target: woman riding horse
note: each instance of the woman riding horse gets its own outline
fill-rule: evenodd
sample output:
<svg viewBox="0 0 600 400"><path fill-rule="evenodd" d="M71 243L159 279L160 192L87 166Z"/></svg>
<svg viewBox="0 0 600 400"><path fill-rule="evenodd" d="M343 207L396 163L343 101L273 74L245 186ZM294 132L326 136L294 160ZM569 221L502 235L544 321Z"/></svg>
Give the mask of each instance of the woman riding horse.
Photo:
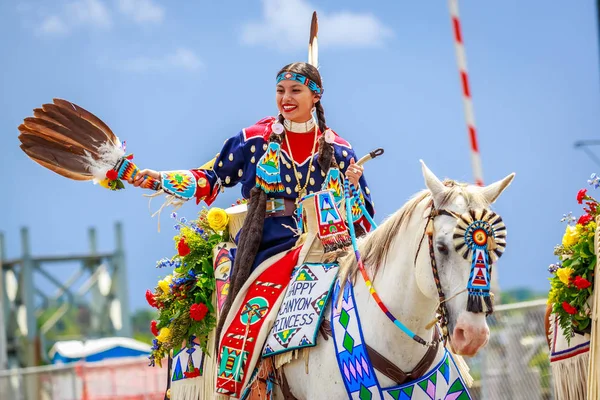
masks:
<svg viewBox="0 0 600 400"><path fill-rule="evenodd" d="M244 225L236 240L238 247L234 254L234 264L229 295L223 307L218 332L222 329L224 320L237 293L248 278L250 272L263 262L274 255L286 252L296 245L298 237L292 227L296 226L295 214L299 200L306 195L334 185L341 191L341 181L333 182L330 170L338 169L359 191L364 198L366 209L372 216L374 212L370 196L370 191L363 175L363 167L355 163L356 155L350 144L327 127L322 103L323 87L321 77L317 69L308 63L298 62L283 67L278 73L276 79L276 102L279 112L278 118L266 117L227 140L216 159L212 169L198 169L164 172L147 169L141 171L129 182L139 187L148 176L161 181L163 190L182 199L196 199L197 204L203 200L208 206L213 202L222 187L231 187L241 183L243 198L249 199L248 212ZM355 213L353 220L355 228L359 234L371 228L363 215ZM287 262L297 262L291 257Z"/></svg>

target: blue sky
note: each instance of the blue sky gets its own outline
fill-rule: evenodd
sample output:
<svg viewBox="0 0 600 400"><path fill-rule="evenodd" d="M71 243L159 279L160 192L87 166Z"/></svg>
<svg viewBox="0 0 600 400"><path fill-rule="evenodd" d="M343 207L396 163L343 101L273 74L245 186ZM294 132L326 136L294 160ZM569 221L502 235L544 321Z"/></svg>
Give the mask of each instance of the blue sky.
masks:
<svg viewBox="0 0 600 400"><path fill-rule="evenodd" d="M378 221L400 207L408 197L424 187L418 161L421 157L438 176L471 182L472 177L467 136L447 2L311 2L307 0L277 0L222 2L170 2L155 0L96 0L42 1L17 0L0 2L0 164L3 180L0 201L0 228L6 236L8 258L19 256L19 227L29 226L34 255L78 253L87 251L87 227L97 226L101 251L113 250L113 223L124 223L131 308L145 307L143 292L167 271L155 270L155 260L174 253L172 222L164 215L160 234L141 190L132 188L114 194L89 183L70 181L48 171L29 160L19 148L17 125L37 107L57 96L75 102L101 117L135 154L139 166L161 170L197 167L215 155L228 137L265 116L276 114L274 74L286 63L306 60L306 43L312 9L320 14L320 65L326 91L323 103L329 125L354 145L360 155L376 147L385 147L385 156L367 165L366 174L376 205ZM460 9L485 180L489 183L516 171L516 180L495 205L509 228L508 249L498 265L501 288L530 287L541 291L548 288L546 266L554 260L552 252L565 227L558 221L566 211L580 212L574 196L598 166L572 144L579 139L598 139L600 95L595 1L562 2L508 0L498 3L463 1ZM240 194L238 188L221 195L216 204L227 208ZM200 208L187 203L180 213L191 219ZM73 266L56 266L57 275L64 277Z"/></svg>

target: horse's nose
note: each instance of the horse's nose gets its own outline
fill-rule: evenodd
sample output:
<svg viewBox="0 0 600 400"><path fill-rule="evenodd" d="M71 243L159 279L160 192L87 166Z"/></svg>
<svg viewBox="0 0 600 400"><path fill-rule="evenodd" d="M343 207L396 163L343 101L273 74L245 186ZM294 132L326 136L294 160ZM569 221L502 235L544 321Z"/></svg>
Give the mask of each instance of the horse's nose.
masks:
<svg viewBox="0 0 600 400"><path fill-rule="evenodd" d="M466 331L462 328L455 328L454 332L454 336L453 341L464 342L468 340L466 337L465 332Z"/></svg>
<svg viewBox="0 0 600 400"><path fill-rule="evenodd" d="M459 317L451 338L452 347L457 354L468 356L470 357L475 355L487 342L489 338L489 329L485 321L485 317L481 313L478 318L476 314L468 313L462 313Z"/></svg>

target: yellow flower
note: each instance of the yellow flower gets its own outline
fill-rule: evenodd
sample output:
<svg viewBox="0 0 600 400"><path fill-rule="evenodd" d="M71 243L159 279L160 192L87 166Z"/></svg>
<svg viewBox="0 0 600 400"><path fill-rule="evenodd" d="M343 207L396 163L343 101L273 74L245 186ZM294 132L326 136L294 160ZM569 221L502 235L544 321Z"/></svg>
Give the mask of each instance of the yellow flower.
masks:
<svg viewBox="0 0 600 400"><path fill-rule="evenodd" d="M596 224L594 221L590 221L586 227L588 232L588 237L592 238L593 236L594 238L596 228Z"/></svg>
<svg viewBox="0 0 600 400"><path fill-rule="evenodd" d="M565 248L567 248L574 245L578 242L579 236L579 232L578 234L577 229L575 226L571 226L569 225L566 229L565 233L562 240L562 243Z"/></svg>
<svg viewBox="0 0 600 400"><path fill-rule="evenodd" d="M229 217L223 209L214 207L210 209L207 214L207 218L209 226L215 231L218 232L225 230L229 221Z"/></svg>
<svg viewBox="0 0 600 400"><path fill-rule="evenodd" d="M560 280L563 284L568 285L570 282L570 278L572 274L574 271L572 268L568 267L565 267L558 269L556 273Z"/></svg>
<svg viewBox="0 0 600 400"><path fill-rule="evenodd" d="M552 304L556 302L558 296L559 290L556 288L552 288L549 293L548 298L547 304Z"/></svg>
<svg viewBox="0 0 600 400"><path fill-rule="evenodd" d="M156 337L158 341L162 343L166 342L170 339L171 335L171 331L170 328L164 327L165 328L161 328L161 329L158 336Z"/></svg>
<svg viewBox="0 0 600 400"><path fill-rule="evenodd" d="M100 181L98 181L98 184L105 188L109 189L110 188L109 185L109 181L108 179L104 179Z"/></svg>
<svg viewBox="0 0 600 400"><path fill-rule="evenodd" d="M158 285L164 293L169 293L170 291L170 285L172 281L172 277L173 276L169 275L162 280L158 282Z"/></svg>

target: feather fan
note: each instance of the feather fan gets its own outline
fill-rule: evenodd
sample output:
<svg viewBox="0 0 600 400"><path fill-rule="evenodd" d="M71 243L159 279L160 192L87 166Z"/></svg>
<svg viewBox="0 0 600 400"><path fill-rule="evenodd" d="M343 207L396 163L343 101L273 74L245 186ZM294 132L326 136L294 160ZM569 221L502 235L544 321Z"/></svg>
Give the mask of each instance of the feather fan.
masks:
<svg viewBox="0 0 600 400"><path fill-rule="evenodd" d="M139 169L131 161L133 157L125 154L125 147L106 124L92 113L68 101L54 98L52 103L33 110L33 117L27 117L19 127L21 148L33 161L67 178L80 181L91 180L113 190L124 188L122 179L126 180L135 175ZM159 181L147 177L142 186L155 189L159 187Z"/></svg>

